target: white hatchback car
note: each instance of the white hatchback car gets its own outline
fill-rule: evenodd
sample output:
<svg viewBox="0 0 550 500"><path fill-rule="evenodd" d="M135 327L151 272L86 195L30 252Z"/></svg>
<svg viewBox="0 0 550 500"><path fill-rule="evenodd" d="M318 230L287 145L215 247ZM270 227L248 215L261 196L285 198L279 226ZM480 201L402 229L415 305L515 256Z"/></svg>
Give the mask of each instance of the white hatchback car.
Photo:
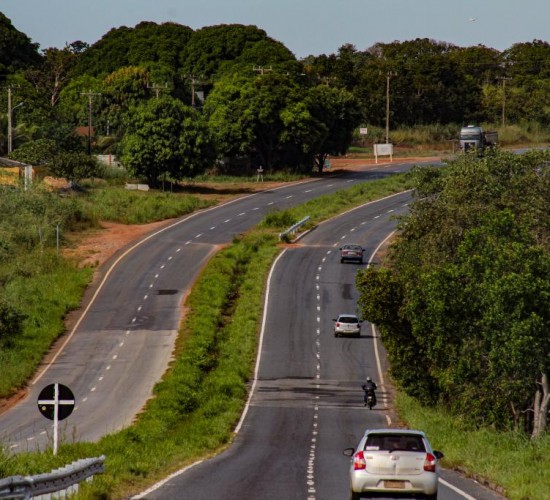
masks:
<svg viewBox="0 0 550 500"><path fill-rule="evenodd" d="M345 336L354 336L359 337L361 333L361 322L357 316L353 314L341 314L336 318L332 320L335 322L334 331L334 337Z"/></svg>
<svg viewBox="0 0 550 500"><path fill-rule="evenodd" d="M433 450L424 432L416 430L392 429L375 429L366 431L358 444L357 449L351 448L344 450L344 454L351 457L350 474L350 500L358 500L363 495L387 493L424 495L429 499L437 500L438 478L438 459L443 458L443 453Z"/></svg>

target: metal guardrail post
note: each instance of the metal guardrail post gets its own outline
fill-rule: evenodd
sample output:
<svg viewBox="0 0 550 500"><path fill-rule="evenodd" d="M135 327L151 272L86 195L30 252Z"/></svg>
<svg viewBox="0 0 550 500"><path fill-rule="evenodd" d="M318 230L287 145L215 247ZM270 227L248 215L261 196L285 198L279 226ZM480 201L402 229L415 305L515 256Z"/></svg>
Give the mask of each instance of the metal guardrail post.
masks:
<svg viewBox="0 0 550 500"><path fill-rule="evenodd" d="M295 233L297 229L310 220L310 216L306 216L305 218L295 224L285 231L279 234L279 240L282 240L283 237L288 234Z"/></svg>

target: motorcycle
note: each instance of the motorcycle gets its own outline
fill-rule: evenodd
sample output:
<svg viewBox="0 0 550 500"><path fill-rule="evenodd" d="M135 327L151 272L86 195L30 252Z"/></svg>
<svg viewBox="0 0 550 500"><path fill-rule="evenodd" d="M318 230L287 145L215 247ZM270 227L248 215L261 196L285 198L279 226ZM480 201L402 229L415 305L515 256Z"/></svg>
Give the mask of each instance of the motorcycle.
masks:
<svg viewBox="0 0 550 500"><path fill-rule="evenodd" d="M366 392L364 397L365 405L366 406L370 409L368 410L372 410L372 409L376 403L375 402L375 398L373 393L371 392Z"/></svg>

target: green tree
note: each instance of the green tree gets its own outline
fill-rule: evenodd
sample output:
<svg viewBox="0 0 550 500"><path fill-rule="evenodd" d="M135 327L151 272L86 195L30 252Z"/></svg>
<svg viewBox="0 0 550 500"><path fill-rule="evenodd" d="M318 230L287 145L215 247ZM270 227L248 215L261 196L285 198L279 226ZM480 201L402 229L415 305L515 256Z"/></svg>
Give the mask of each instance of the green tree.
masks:
<svg viewBox="0 0 550 500"><path fill-rule="evenodd" d="M344 89L334 88L324 85L319 85L310 89L308 97L308 105L312 115L326 131L316 149L316 163L320 172L328 155L340 155L345 154L353 139L353 132L360 124L362 118L358 100L351 93Z"/></svg>
<svg viewBox="0 0 550 500"><path fill-rule="evenodd" d="M444 169L423 169L416 172L417 196L410 213L400 224L401 233L390 251L387 269L367 270L357 278L364 316L379 324L390 358L394 377L405 390L427 404L443 404L472 422L504 428L523 428L536 435L544 431L550 398L548 379L550 367L550 311L547 305L550 294L550 220L546 207L550 194L550 172L547 167L550 157L547 152L533 152L519 156L508 153L496 152L483 159L462 157Z"/></svg>
<svg viewBox="0 0 550 500"><path fill-rule="evenodd" d="M303 163L311 160L316 151L315 146L320 141L318 122L312 115L303 96L303 92L290 76L270 72L258 76L251 80L241 77L228 77L218 82L206 101L204 109L209 121L209 127L215 137L219 153L232 159L246 157L255 165L261 164L266 170L278 169L288 166L296 168L303 167Z"/></svg>
<svg viewBox="0 0 550 500"><path fill-rule="evenodd" d="M121 162L135 175L145 177L152 186L156 186L160 176L166 174L177 180L187 176L199 175L212 165L214 157L212 145L201 117L195 110L168 96L164 96L138 104L131 111L128 126L128 131L123 140Z"/></svg>
<svg viewBox="0 0 550 500"><path fill-rule="evenodd" d="M139 66L144 67L148 64L155 62L172 70L175 75L179 68L179 55L186 45L193 32L191 28L175 23L170 22L159 24L152 22L141 22L132 29L125 26L112 29L79 56L77 65L75 70L77 75L88 75L96 77L103 77L124 67L131 66Z"/></svg>
<svg viewBox="0 0 550 500"><path fill-rule="evenodd" d="M60 153L60 149L56 142L52 139L38 139L38 140L26 142L17 148L11 153L10 158L25 163L35 166L48 165L56 155Z"/></svg>
<svg viewBox="0 0 550 500"><path fill-rule="evenodd" d="M48 164L48 169L53 176L65 178L74 184L78 184L82 179L95 177L100 175L102 170L101 166L95 158L82 152L61 152L54 156Z"/></svg>
<svg viewBox="0 0 550 500"><path fill-rule="evenodd" d="M40 64L41 58L38 52L38 44L32 43L28 36L17 30L6 16L0 12L0 82L3 82L8 74Z"/></svg>

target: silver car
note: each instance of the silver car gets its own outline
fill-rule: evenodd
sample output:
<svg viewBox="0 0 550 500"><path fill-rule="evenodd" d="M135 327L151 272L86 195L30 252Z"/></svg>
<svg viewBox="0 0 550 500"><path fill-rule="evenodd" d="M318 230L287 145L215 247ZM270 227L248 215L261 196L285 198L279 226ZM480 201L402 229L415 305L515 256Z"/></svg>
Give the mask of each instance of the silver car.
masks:
<svg viewBox="0 0 550 500"><path fill-rule="evenodd" d="M345 336L354 336L359 337L361 333L361 322L357 316L353 314L341 314L336 318L332 320L335 322L334 331L334 337Z"/></svg>
<svg viewBox="0 0 550 500"><path fill-rule="evenodd" d="M438 478L438 460L444 457L440 451L433 450L424 432L416 430L391 429L366 430L356 449L352 448L344 449L344 454L351 457L350 472L350 500L357 500L366 495L377 493L420 494L425 495L429 499L437 500Z"/></svg>

